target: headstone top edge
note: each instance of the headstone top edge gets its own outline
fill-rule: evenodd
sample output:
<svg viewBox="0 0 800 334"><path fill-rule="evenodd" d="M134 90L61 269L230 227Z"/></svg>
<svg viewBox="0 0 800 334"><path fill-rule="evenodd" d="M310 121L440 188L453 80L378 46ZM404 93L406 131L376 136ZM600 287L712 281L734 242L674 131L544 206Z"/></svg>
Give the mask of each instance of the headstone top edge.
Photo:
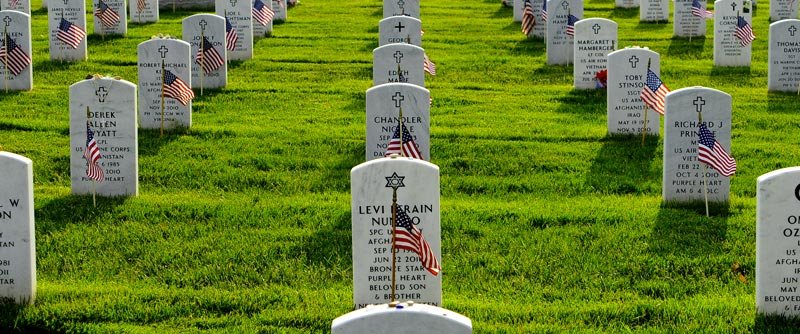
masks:
<svg viewBox="0 0 800 334"><path fill-rule="evenodd" d="M757 178L757 183L760 184L763 182L767 182L774 178L775 178L782 174L787 173L800 173L800 166L793 167L788 167L779 169L766 173L762 175Z"/></svg>
<svg viewBox="0 0 800 334"><path fill-rule="evenodd" d="M430 91L426 88L418 85L406 83L384 83L379 85L373 86L367 89L366 93L368 94L372 91L378 90L381 89L388 89L389 86L397 86L415 89L421 90L429 93Z"/></svg>
<svg viewBox="0 0 800 334"><path fill-rule="evenodd" d="M420 304L414 303L410 305L406 303L400 303L399 305L407 304L401 308L397 307L391 307L387 304L371 305L348 313L340 316L333 320L332 327L336 328L349 322L369 316L379 316L392 313L399 314L399 313L410 314L422 314L430 316L437 316L451 320L471 328L472 324L471 319L463 315L450 310L435 306L426 304Z"/></svg>
<svg viewBox="0 0 800 334"><path fill-rule="evenodd" d="M375 53L382 49L387 48L396 47L399 45L409 47L412 49L420 49L418 50L424 52L424 49L418 46L412 44L406 43L389 43L391 44L386 44L378 47L373 50L373 53Z"/></svg>
<svg viewBox="0 0 800 334"><path fill-rule="evenodd" d="M793 23L800 24L800 19L785 19L773 22L769 25L769 26L771 30L773 26L777 26L785 24L789 24Z"/></svg>
<svg viewBox="0 0 800 334"><path fill-rule="evenodd" d="M584 18L579 20L575 23L576 25L580 24L582 25L587 23L588 22L600 22L611 23L618 26L617 22L606 18L591 17L589 18Z"/></svg>
<svg viewBox="0 0 800 334"><path fill-rule="evenodd" d="M688 94L692 94L698 91L705 93L703 94L720 95L725 95L728 99L732 99L731 95L727 93L717 89L703 86L693 86L691 87L685 87L671 91L671 92L667 93L666 98L668 99L672 96L680 96Z"/></svg>
<svg viewBox="0 0 800 334"><path fill-rule="evenodd" d="M413 165L416 164L421 166L439 171L439 166L427 161L408 157L399 157L395 158L389 157L383 157L381 158L375 159L367 161L355 166L351 170L351 175L358 173L361 170L372 166L373 165L394 164L404 165L409 164Z"/></svg>
<svg viewBox="0 0 800 334"><path fill-rule="evenodd" d="M142 42L138 44L138 47L152 43L163 42L176 42L183 45L188 46L192 46L187 42L181 39L176 38L172 36L168 36L164 38L153 36L154 37L150 39Z"/></svg>
<svg viewBox="0 0 800 334"><path fill-rule="evenodd" d="M0 157L2 157L15 160L19 162L23 163L27 165L32 165L32 160L24 156L10 152L4 151L0 151Z"/></svg>
<svg viewBox="0 0 800 334"><path fill-rule="evenodd" d="M30 20L31 16L32 15L27 14L27 13L15 10L0 10L0 15L4 14L8 14L19 15L26 17Z"/></svg>
<svg viewBox="0 0 800 334"><path fill-rule="evenodd" d="M198 13L200 14L195 14L187 17L182 20L182 22L193 18L197 18L214 17L215 19L219 18L218 19L224 20L225 18L219 15L211 13Z"/></svg>
<svg viewBox="0 0 800 334"><path fill-rule="evenodd" d="M380 20L379 21L379 25L381 22L388 21L393 21L399 19L409 19L415 21L417 21L421 23L421 20L417 18L410 16L403 16L397 15L399 16L392 16L384 18Z"/></svg>
<svg viewBox="0 0 800 334"><path fill-rule="evenodd" d="M109 82L115 84L119 83L131 87L136 88L136 85L124 79L117 77L104 76L96 74L92 78L81 80L71 85L70 86L70 91L75 87L77 87L92 83L96 81L100 81L104 84Z"/></svg>
<svg viewBox="0 0 800 334"><path fill-rule="evenodd" d="M626 48L620 49L610 52L609 52L607 56L610 57L614 55L623 54L633 52L644 52L660 58L660 54L654 51L647 48L641 48L637 47L633 48L627 47Z"/></svg>

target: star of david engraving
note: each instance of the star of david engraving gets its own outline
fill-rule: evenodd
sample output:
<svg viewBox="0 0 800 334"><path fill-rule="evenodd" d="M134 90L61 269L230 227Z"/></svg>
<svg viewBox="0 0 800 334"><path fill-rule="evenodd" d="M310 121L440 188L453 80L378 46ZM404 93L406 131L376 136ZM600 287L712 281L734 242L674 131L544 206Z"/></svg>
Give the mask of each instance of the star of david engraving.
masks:
<svg viewBox="0 0 800 334"><path fill-rule="evenodd" d="M392 172L394 173L389 177L384 177L387 181L387 183L385 187L392 188L395 190L399 189L397 188L405 187L403 181L405 177L406 176L399 176L396 172Z"/></svg>

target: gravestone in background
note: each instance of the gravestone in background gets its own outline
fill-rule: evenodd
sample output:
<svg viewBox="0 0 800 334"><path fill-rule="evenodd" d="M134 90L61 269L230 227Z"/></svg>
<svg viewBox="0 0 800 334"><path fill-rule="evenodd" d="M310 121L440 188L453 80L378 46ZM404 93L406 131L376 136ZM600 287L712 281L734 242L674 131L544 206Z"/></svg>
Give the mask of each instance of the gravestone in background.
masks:
<svg viewBox="0 0 800 334"><path fill-rule="evenodd" d="M253 14L252 26L254 39L272 35L273 27L273 18L270 18L268 13L271 9L270 2L272 0L251 0L252 2L254 13L256 10L256 2L258 2L258 7L263 13L264 21L260 22L255 14ZM274 12L272 15L274 16Z"/></svg>
<svg viewBox="0 0 800 334"><path fill-rule="evenodd" d="M286 0L272 0L272 7L275 14L274 20L279 22L283 22L287 21L288 17L288 12Z"/></svg>
<svg viewBox="0 0 800 334"><path fill-rule="evenodd" d="M407 43L421 47L421 40L422 36L421 31L421 21L415 18L406 16L393 16L380 20L379 25L379 46L395 43Z"/></svg>
<svg viewBox="0 0 800 334"><path fill-rule="evenodd" d="M232 26L236 31L238 37L233 49L229 48L227 54L228 60L248 60L253 58L253 39L252 16L252 5L249 1L243 0L216 0L216 14L224 18L227 16L227 18Z"/></svg>
<svg viewBox="0 0 800 334"><path fill-rule="evenodd" d="M159 0L129 0L129 8L130 18L131 22L142 23L158 22L159 18Z"/></svg>
<svg viewBox="0 0 800 334"><path fill-rule="evenodd" d="M608 19L598 18L587 18L579 21L575 24L573 82L574 87L578 89L592 89L599 88L597 85L596 75L601 71L607 69L607 54L615 50L617 42L617 23Z"/></svg>
<svg viewBox="0 0 800 334"><path fill-rule="evenodd" d="M36 293L36 271L33 181L33 174L32 161L25 157L7 152L0 152L0 303L11 302L22 304L33 304Z"/></svg>
<svg viewBox="0 0 800 334"><path fill-rule="evenodd" d="M138 152L136 98L136 86L128 81L109 78L98 77L81 81L70 86L69 90L70 120L70 163L72 194L87 195L92 194L94 187L98 196L136 196L138 192ZM86 176L87 162L83 155L87 142L87 123L91 128L101 155L98 163L103 171L104 177L103 182L94 182Z"/></svg>
<svg viewBox="0 0 800 334"><path fill-rule="evenodd" d="M354 305L356 309L377 303L387 303L391 301L392 235L392 210L393 186L397 187L397 202L407 214L428 243L437 260L442 264L441 253L439 187L439 168L434 164L416 159L398 157L377 159L360 164L351 170L351 187L353 279ZM396 300L407 300L439 306L442 300L441 274L434 276L421 266L417 253L399 249L395 257L397 267L395 289Z"/></svg>
<svg viewBox="0 0 800 334"><path fill-rule="evenodd" d="M620 8L635 8L639 7L639 0L615 0L615 7Z"/></svg>
<svg viewBox="0 0 800 334"><path fill-rule="evenodd" d="M667 22L669 17L669 0L640 0L639 9L639 16L640 22Z"/></svg>
<svg viewBox="0 0 800 334"><path fill-rule="evenodd" d="M413 84L424 87L424 75L423 62L424 50L417 46L411 44L401 43L394 43L381 46L373 50L373 85L375 86L386 83L396 83L400 82ZM400 69L400 73L398 73L398 65Z"/></svg>
<svg viewBox="0 0 800 334"><path fill-rule="evenodd" d="M22 12L29 15L31 14L31 5L30 0L0 0L0 10L13 10L17 11Z"/></svg>
<svg viewBox="0 0 800 334"><path fill-rule="evenodd" d="M106 21L111 25L103 24L98 14L101 7L100 4L100 0L93 0L94 24L94 33L100 35L120 35L125 36L127 33L127 13L125 4L125 0L101 0L108 7L103 11L103 14L107 19ZM111 18L115 13L119 18L112 21L117 23L112 24ZM114 11L112 13L108 11Z"/></svg>
<svg viewBox="0 0 800 334"><path fill-rule="evenodd" d="M546 30L547 24L544 19L542 14L543 4L545 0L530 0L531 4L535 21L535 23L528 36L529 37L541 38L542 39L546 38Z"/></svg>
<svg viewBox="0 0 800 334"><path fill-rule="evenodd" d="M704 183L708 182L708 201L713 202L728 202L730 183L730 178L723 176L711 167L704 168L702 163L697 160L698 134L699 127L698 114L702 114L702 119L726 152L735 156L731 151L731 124L732 96L718 90L704 87L691 87L673 91L667 94L665 103L662 198L666 202L687 202L704 200Z"/></svg>
<svg viewBox="0 0 800 334"><path fill-rule="evenodd" d="M706 23L707 19L692 15L692 6L693 0L674 0L673 34L673 36L682 37L697 37L706 35ZM701 5L707 8L706 0L700 0Z"/></svg>
<svg viewBox="0 0 800 334"><path fill-rule="evenodd" d="M65 43L57 38L59 27L67 27L71 25L76 29L79 29L86 33L86 7L83 0L61 0L59 1L53 1L48 8L49 44L50 59L58 61L82 61L87 59L87 41L85 37L74 47ZM70 23L62 25L62 19Z"/></svg>
<svg viewBox="0 0 800 334"><path fill-rule="evenodd" d="M11 40L5 41L5 36L0 37L0 41L9 50L17 50L8 53L8 67L5 66L6 60L0 60L0 73L4 76L3 81L0 85L0 91L27 91L32 89L33 85L33 75L30 16L22 12L11 10L0 11L0 24L2 24L7 35ZM15 44L19 49L15 48Z"/></svg>
<svg viewBox="0 0 800 334"><path fill-rule="evenodd" d="M769 28L768 75L768 89L771 91L776 91L797 92L800 84L800 51L800 20L794 19L789 20L782 20L771 24Z"/></svg>
<svg viewBox="0 0 800 334"><path fill-rule="evenodd" d="M796 19L798 16L798 2L795 0L769 0L770 10L770 21L774 22L786 19Z"/></svg>
<svg viewBox="0 0 800 334"><path fill-rule="evenodd" d="M138 47L138 77L139 81L138 98L138 114L140 127L146 129L160 129L162 124L162 62L165 69L170 72L191 87L191 54L191 46L187 42L176 39L156 37L150 40L140 43ZM176 99L164 97L164 128L169 129L179 127L187 128L191 126L191 101L186 106Z"/></svg>
<svg viewBox="0 0 800 334"><path fill-rule="evenodd" d="M383 17L386 18L392 16L410 16L421 20L420 13L420 0L383 0Z"/></svg>
<svg viewBox="0 0 800 334"><path fill-rule="evenodd" d="M402 83L392 83L379 85L368 89L366 95L366 161L383 157L389 142L399 124L398 119L401 107L403 114L403 125L413 138L424 160L430 160L430 93L427 89L414 85Z"/></svg>
<svg viewBox="0 0 800 334"><path fill-rule="evenodd" d="M607 119L608 131L612 134L641 134L644 123L645 104L639 97L646 81L648 61L650 61L650 68L655 74L660 76L660 57L658 53L645 48L634 47L612 52L608 55ZM660 114L648 108L646 134L655 135L660 135Z"/></svg>
<svg viewBox="0 0 800 334"><path fill-rule="evenodd" d="M800 261L796 258L800 251L800 191L800 166L777 170L760 176L757 181L756 274L756 308L758 313L770 315L800 316L800 298L797 291L800 286Z"/></svg>
<svg viewBox="0 0 800 334"><path fill-rule="evenodd" d="M523 14L524 4L524 0L517 1L513 0L512 0L513 16L513 22L521 22Z"/></svg>
<svg viewBox="0 0 800 334"><path fill-rule="evenodd" d="M751 62L751 54L752 42L744 47L740 45L740 41L734 35L737 25L737 12L752 26L751 9L741 0L720 0L715 2L714 27L714 66L750 66Z"/></svg>
<svg viewBox="0 0 800 334"><path fill-rule="evenodd" d="M573 59L574 41L573 37L566 34L568 18L568 12L580 19L583 17L583 2L579 0L547 0L548 18L546 29L546 43L547 65L567 65L572 63Z"/></svg>
<svg viewBox="0 0 800 334"><path fill-rule="evenodd" d="M332 324L332 334L390 333L438 334L442 333L453 334L472 334L472 324L470 319L460 314L438 307L410 302L404 302L394 306L385 304L379 305L371 305L365 308L350 312L335 319Z"/></svg>
<svg viewBox="0 0 800 334"><path fill-rule="evenodd" d="M192 88L201 88L205 89L225 87L227 84L227 62L223 61L219 68L209 73L200 70L200 65L197 58L198 50L201 44L201 38L205 38L211 45L214 49L207 52L215 52L221 56L223 60L226 60L227 51L225 41L225 19L220 16L212 14L197 14L183 19L183 35L182 39L191 44Z"/></svg>

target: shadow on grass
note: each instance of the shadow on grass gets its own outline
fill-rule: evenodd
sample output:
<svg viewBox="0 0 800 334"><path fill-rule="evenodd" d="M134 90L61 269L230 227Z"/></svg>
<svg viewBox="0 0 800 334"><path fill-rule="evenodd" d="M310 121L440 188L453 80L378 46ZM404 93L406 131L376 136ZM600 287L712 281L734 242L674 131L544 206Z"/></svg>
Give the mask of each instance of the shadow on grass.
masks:
<svg viewBox="0 0 800 334"><path fill-rule="evenodd" d="M497 2L499 6L499 7L496 11L492 13L491 18L513 18L513 7L511 7L503 6L498 0ZM520 23L518 21L515 25L519 27ZM484 1L493 3L496 1Z"/></svg>
<svg viewBox="0 0 800 334"><path fill-rule="evenodd" d="M717 66L713 66L709 74L709 78L720 79L725 79L727 78L734 82L741 81L743 77L749 77L751 74L751 68L748 66L726 67Z"/></svg>
<svg viewBox="0 0 800 334"><path fill-rule="evenodd" d="M158 155L162 147L180 138L188 133L188 128L175 128L173 129L164 129L164 134L162 137L160 129L139 129L138 138L138 150L140 156L153 156Z"/></svg>
<svg viewBox="0 0 800 334"><path fill-rule="evenodd" d="M304 259L307 264L311 266L321 266L329 269L338 268L342 270L346 270L352 267L351 215L349 210L348 210L326 220L309 236L304 238L304 242L293 248L290 253L299 258Z"/></svg>
<svg viewBox="0 0 800 334"><path fill-rule="evenodd" d="M315 192L328 192L332 191L339 192L348 192L350 189L350 170L354 167L364 162L365 156L364 140L360 138L356 139L337 137L339 138L329 137L324 139L322 145L331 149L326 153L341 158L332 167L325 170L324 176L320 177L311 187L311 190Z"/></svg>
<svg viewBox="0 0 800 334"><path fill-rule="evenodd" d="M775 315L770 315L756 314L754 321L754 333L761 334L796 333L800 330L800 317L787 317Z"/></svg>
<svg viewBox="0 0 800 334"><path fill-rule="evenodd" d="M117 40L125 40L127 37L123 35L115 34L102 35L98 34L91 34L86 37L88 45L90 45L93 47L102 46L105 44L111 43Z"/></svg>
<svg viewBox="0 0 800 334"><path fill-rule="evenodd" d="M651 194L660 191L660 168L651 168L652 162L657 154L659 143L658 136L648 136L643 147L641 141L641 136L628 136L614 135L605 137L600 141L604 144L593 161L586 179L586 185L603 194Z"/></svg>
<svg viewBox="0 0 800 334"><path fill-rule="evenodd" d="M798 97L797 92L768 92L767 97L767 109L770 114L775 113L788 113L795 114L797 113L796 104Z"/></svg>
<svg viewBox="0 0 800 334"><path fill-rule="evenodd" d="M709 210L711 217L705 217L705 204L701 201L681 203L666 203L661 206L648 242L650 252L664 256L675 256L695 258L707 258L724 253L723 245L726 239L729 208L729 203L709 203Z"/></svg>
<svg viewBox="0 0 800 334"><path fill-rule="evenodd" d="M558 96L553 99L557 101L558 105L555 112L575 114L577 116L584 116L601 117L605 119L606 115L606 89L573 89L565 95ZM571 66L568 72L572 72Z"/></svg>
<svg viewBox="0 0 800 334"><path fill-rule="evenodd" d="M513 47L509 52L516 55L540 55L546 53L546 46L542 38L534 37L525 38L521 33L520 36L520 41L516 43Z"/></svg>
<svg viewBox="0 0 800 334"><path fill-rule="evenodd" d="M639 8L621 8L615 7L609 15L609 19L613 20L616 19L628 19L638 17L639 13Z"/></svg>
<svg viewBox="0 0 800 334"><path fill-rule="evenodd" d="M35 212L37 233L41 233L45 235L62 230L68 224L91 224L99 217L115 213L117 207L122 205L130 198L125 196L110 197L96 196L97 206L94 208L92 195L70 195L62 197L53 199L36 208Z"/></svg>
<svg viewBox="0 0 800 334"><path fill-rule="evenodd" d="M681 37L679 38L672 38L669 45L667 49L667 55L673 56L677 56L698 57L702 54L704 47L705 41L705 37L693 37L691 43L688 38Z"/></svg>
<svg viewBox="0 0 800 334"><path fill-rule="evenodd" d="M17 304L11 299L6 299L0 298L0 333L50 333L47 330L27 327L19 327L18 320L19 317L23 312L26 306Z"/></svg>

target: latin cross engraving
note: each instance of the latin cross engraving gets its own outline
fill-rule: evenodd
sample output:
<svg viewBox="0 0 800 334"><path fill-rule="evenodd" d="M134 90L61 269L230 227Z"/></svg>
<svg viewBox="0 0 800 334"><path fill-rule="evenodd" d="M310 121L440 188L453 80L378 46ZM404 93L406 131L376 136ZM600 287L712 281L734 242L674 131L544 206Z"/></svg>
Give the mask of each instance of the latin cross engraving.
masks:
<svg viewBox="0 0 800 334"><path fill-rule="evenodd" d="M732 10L735 11L736 11L736 3L734 2L732 3L731 4Z"/></svg>
<svg viewBox="0 0 800 334"><path fill-rule="evenodd" d="M402 25L402 22L398 22L397 26L394 27L397 28L398 32L398 33L403 31L401 30L406 27Z"/></svg>
<svg viewBox="0 0 800 334"><path fill-rule="evenodd" d="M594 24L592 27L593 30L595 35L597 35L601 27L597 24Z"/></svg>
<svg viewBox="0 0 800 334"><path fill-rule="evenodd" d="M396 63L400 63L403 57L403 56L402 52L398 51L396 51L393 56L396 60Z"/></svg>
<svg viewBox="0 0 800 334"><path fill-rule="evenodd" d="M788 30L790 34L790 36L794 37L795 35L795 33L797 29L797 28L793 25L789 27Z"/></svg>
<svg viewBox="0 0 800 334"><path fill-rule="evenodd" d="M67 5L69 0L63 0L64 5Z"/></svg>
<svg viewBox="0 0 800 334"><path fill-rule="evenodd" d="M704 99L703 98L698 96L693 102L693 106L694 104L696 108L696 112L702 112L703 106L706 104Z"/></svg>
<svg viewBox="0 0 800 334"><path fill-rule="evenodd" d="M634 55L629 58L629 63L630 63L632 68L637 68L637 65L639 61L638 57L635 56L637 55Z"/></svg>
<svg viewBox="0 0 800 334"><path fill-rule="evenodd" d="M562 1L561 5L564 10L567 10L569 7L569 3L566 1Z"/></svg>
<svg viewBox="0 0 800 334"><path fill-rule="evenodd" d="M401 102L404 101L404 97L400 92L396 92L392 97L392 99L395 103L395 107L399 108L400 106L401 108Z"/></svg>
<svg viewBox="0 0 800 334"><path fill-rule="evenodd" d="M232 0L228 1L230 2L232 7L235 7L237 2L237 0Z"/></svg>
<svg viewBox="0 0 800 334"><path fill-rule="evenodd" d="M162 45L158 50L158 51L161 55L161 58L165 58L166 54L167 53L169 52L168 48L166 46Z"/></svg>
<svg viewBox="0 0 800 334"><path fill-rule="evenodd" d="M99 98L99 102L105 102L105 99L108 94L108 91L103 87L101 87L97 89L96 94Z"/></svg>
<svg viewBox="0 0 800 334"><path fill-rule="evenodd" d="M12 21L12 20L9 16L5 16L3 19L3 23L4 22L6 27L10 26L10 24Z"/></svg>
<svg viewBox="0 0 800 334"><path fill-rule="evenodd" d="M404 0L398 0L397 4L400 9L404 9L404 4L405 4Z"/></svg>
<svg viewBox="0 0 800 334"><path fill-rule="evenodd" d="M207 23L204 19L199 21L199 24L202 30L205 30Z"/></svg>

